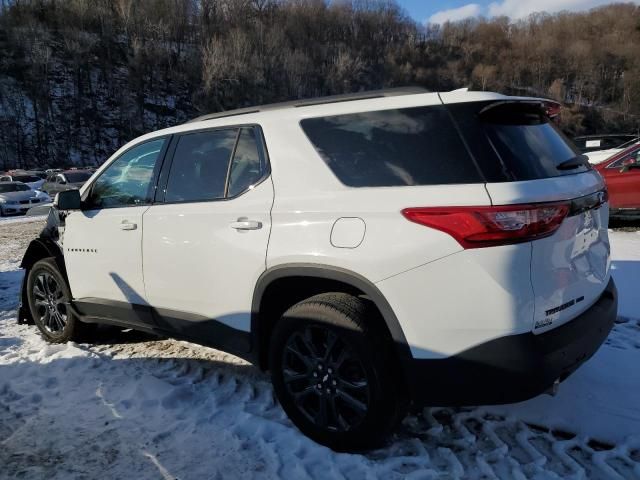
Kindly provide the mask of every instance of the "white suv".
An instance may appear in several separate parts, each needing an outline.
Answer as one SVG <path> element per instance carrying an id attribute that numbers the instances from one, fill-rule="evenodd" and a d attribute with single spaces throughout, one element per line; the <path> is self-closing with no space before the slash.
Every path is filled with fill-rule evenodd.
<path id="1" fill-rule="evenodd" d="M 58 342 L 76 338 L 89 324 L 105 323 L 155 332 L 232 352 L 270 370 L 277 397 L 294 423 L 312 439 L 342 451 L 378 445 L 412 405 L 469 405 L 521 401 L 553 388 L 595 352 L 613 326 L 618 300 L 610 272 L 607 198 L 603 180 L 545 116 L 543 100 L 474 92 L 419 93 L 396 90 L 253 108 L 202 117 L 186 124 L 145 135 L 119 149 L 79 191 L 61 192 L 47 228 L 25 253 L 21 321 L 33 319 L 47 340 Z"/>

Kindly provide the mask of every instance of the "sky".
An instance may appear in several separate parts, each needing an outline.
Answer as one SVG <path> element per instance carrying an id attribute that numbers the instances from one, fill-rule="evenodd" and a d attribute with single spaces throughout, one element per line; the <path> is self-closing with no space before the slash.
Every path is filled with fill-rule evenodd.
<path id="1" fill-rule="evenodd" d="M 447 0 L 443 1 L 421 0 L 397 0 L 400 5 L 404 7 L 415 20 L 420 22 L 443 23 L 447 21 L 461 20 L 468 17 L 484 16 L 489 17 L 505 15 L 513 19 L 523 18 L 534 12 L 544 11 L 552 13 L 564 10 L 573 11 L 581 11 L 616 2 L 609 0 L 480 0 Z M 640 0 L 633 0 L 633 3 L 640 4 Z"/>

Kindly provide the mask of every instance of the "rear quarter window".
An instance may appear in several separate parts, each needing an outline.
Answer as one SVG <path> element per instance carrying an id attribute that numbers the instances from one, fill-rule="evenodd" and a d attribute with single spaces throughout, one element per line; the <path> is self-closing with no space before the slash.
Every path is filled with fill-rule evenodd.
<path id="1" fill-rule="evenodd" d="M 412 186 L 419 185 L 480 183 L 484 180 L 466 149 L 446 109 L 442 106 L 434 106 L 367 112 L 306 119 L 301 121 L 301 127 L 319 154 L 339 180 L 344 184 L 351 187 Z"/>

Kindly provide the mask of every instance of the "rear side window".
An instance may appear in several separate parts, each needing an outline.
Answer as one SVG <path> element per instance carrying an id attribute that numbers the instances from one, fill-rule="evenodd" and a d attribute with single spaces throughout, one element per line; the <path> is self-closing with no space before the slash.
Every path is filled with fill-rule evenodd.
<path id="1" fill-rule="evenodd" d="M 167 185 L 165 198 L 166 202 L 204 201 L 224 198 L 226 180 L 229 163 L 235 144 L 238 132 L 237 128 L 213 131 L 204 131 L 180 136 L 175 151 Z"/>
<path id="2" fill-rule="evenodd" d="M 606 167 L 612 169 L 621 168 L 625 166 L 631 165 L 635 165 L 640 163 L 640 149 L 629 153 L 618 160 L 615 161 Z"/>
<path id="3" fill-rule="evenodd" d="M 164 201 L 169 203 L 178 202 L 201 202 L 236 197 L 249 190 L 266 176 L 269 170 L 257 127 L 249 126 L 245 127 L 225 127 L 218 130 L 208 130 L 178 135 L 172 163 L 170 167 Z"/>
<path id="4" fill-rule="evenodd" d="M 306 119 L 301 122 L 302 128 L 320 155 L 341 182 L 352 187 L 401 186 L 469 183 L 484 182 L 482 177 L 471 159 L 444 106 L 435 106 L 370 112 Z"/>
<path id="5" fill-rule="evenodd" d="M 572 143 L 546 115 L 541 104 L 518 102 L 501 103 L 489 102 L 477 102 L 448 105 L 452 114 L 488 182 L 501 182 L 533 180 L 585 172 L 590 169 L 586 160 L 580 165 L 569 168 L 558 168 L 562 163 L 575 159 L 581 154 L 580 150 Z"/>

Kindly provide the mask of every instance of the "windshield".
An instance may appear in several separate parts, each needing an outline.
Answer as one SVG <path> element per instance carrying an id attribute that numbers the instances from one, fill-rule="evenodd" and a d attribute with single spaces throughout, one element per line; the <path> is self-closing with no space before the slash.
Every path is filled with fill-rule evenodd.
<path id="1" fill-rule="evenodd" d="M 34 175 L 16 175 L 12 177 L 14 181 L 27 182 L 36 182 L 41 180 L 40 178 Z"/>
<path id="2" fill-rule="evenodd" d="M 16 183 L 4 183 L 6 184 L 0 183 L 0 193 L 7 193 L 21 191 L 29 191 L 30 189 L 27 185 Z"/>
<path id="3" fill-rule="evenodd" d="M 615 148 L 618 148 L 625 149 L 635 144 L 640 142 L 640 137 L 637 137 L 620 145 Z"/>
<path id="4" fill-rule="evenodd" d="M 92 174 L 89 172 L 68 172 L 64 174 L 64 175 L 69 183 L 78 183 L 85 182 L 90 178 Z"/>

